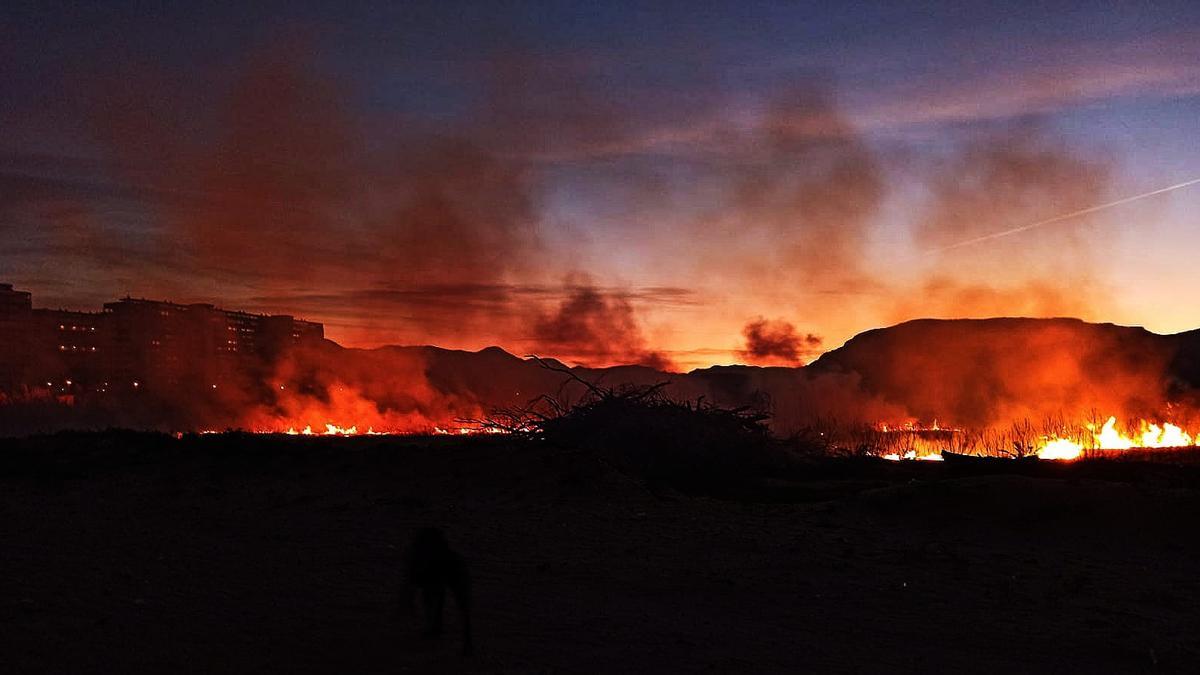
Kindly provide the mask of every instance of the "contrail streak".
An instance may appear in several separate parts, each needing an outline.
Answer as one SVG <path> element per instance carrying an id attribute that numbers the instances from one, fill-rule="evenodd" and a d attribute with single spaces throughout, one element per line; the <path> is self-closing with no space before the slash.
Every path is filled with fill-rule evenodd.
<path id="1" fill-rule="evenodd" d="M 1099 205 L 1086 208 L 1025 225 L 984 235 L 936 249 L 927 250 L 927 254 L 941 253 L 1016 234 L 1047 225 L 1067 220 L 1150 197 L 1183 188 L 1200 183 L 1200 178 L 1196 178 L 1184 182 Z"/>

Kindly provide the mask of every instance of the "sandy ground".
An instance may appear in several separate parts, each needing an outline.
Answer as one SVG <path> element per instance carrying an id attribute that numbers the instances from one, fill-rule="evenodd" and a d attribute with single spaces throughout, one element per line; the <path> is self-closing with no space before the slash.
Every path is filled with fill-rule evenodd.
<path id="1" fill-rule="evenodd" d="M 1071 476 L 962 475 L 934 465 L 887 476 L 827 478 L 809 488 L 830 498 L 800 503 L 751 504 L 652 492 L 584 455 L 491 442 L 423 444 L 387 440 L 291 446 L 250 453 L 244 440 L 159 453 L 160 439 L 125 459 L 122 439 L 107 439 L 103 453 L 78 460 L 67 447 L 51 468 L 8 462 L 0 482 L 0 644 L 6 672 L 814 672 L 1195 672 L 1200 666 L 1200 549 L 1196 533 L 1200 489 L 1169 478 L 1128 482 Z M 453 609 L 442 640 L 421 638 L 415 618 L 395 614 L 404 545 L 414 526 L 440 524 L 471 565 L 475 582 L 477 650 L 461 657 Z M 68 444 L 101 443 L 82 436 Z"/>

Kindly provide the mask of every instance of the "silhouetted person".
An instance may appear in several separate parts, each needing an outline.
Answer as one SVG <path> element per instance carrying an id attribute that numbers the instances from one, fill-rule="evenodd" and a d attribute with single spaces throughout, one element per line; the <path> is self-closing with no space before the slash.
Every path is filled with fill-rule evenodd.
<path id="1" fill-rule="evenodd" d="M 463 653 L 470 653 L 472 646 L 470 615 L 470 580 L 465 562 L 461 556 L 450 548 L 442 531 L 437 528 L 428 527 L 417 530 L 407 554 L 405 572 L 405 598 L 409 607 L 414 607 L 416 595 L 420 591 L 426 627 L 426 634 L 431 637 L 440 636 L 442 629 L 442 618 L 445 594 L 448 588 L 453 595 L 460 611 L 463 631 Z"/>

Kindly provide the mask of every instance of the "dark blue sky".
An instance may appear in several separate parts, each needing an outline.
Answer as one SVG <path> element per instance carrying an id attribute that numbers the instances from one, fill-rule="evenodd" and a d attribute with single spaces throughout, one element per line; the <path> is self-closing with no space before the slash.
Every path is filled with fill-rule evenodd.
<path id="1" fill-rule="evenodd" d="M 85 306 L 124 292 L 292 311 L 328 321 L 332 337 L 356 344 L 433 341 L 459 346 L 540 347 L 528 316 L 554 317 L 580 287 L 594 287 L 610 300 L 598 322 L 617 322 L 636 344 L 663 348 L 684 365 L 736 360 L 743 326 L 759 316 L 784 320 L 835 345 L 858 330 L 919 315 L 1074 314 L 1170 331 L 1200 325 L 1200 304 L 1171 291 L 1200 285 L 1190 260 L 1200 244 L 1200 189 L 1193 188 L 943 256 L 928 250 L 1200 176 L 1200 5 L 1193 2 L 1123 3 L 562 3 L 9 3 L 0 12 L 0 274 L 50 303 Z M 587 360 L 588 345 L 549 345 Z"/>

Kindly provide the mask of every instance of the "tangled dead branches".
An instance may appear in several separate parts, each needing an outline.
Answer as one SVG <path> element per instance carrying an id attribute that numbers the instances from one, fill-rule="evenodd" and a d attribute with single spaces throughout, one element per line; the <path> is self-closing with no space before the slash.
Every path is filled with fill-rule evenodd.
<path id="1" fill-rule="evenodd" d="M 542 395 L 522 407 L 496 410 L 486 419 L 473 421 L 477 426 L 545 440 L 561 447 L 594 452 L 623 471 L 686 488 L 761 474 L 778 465 L 783 452 L 770 434 L 768 412 L 748 407 L 726 408 L 703 400 L 679 401 L 667 394 L 667 381 L 650 385 L 607 388 L 588 382 L 569 369 L 532 356 L 543 367 L 566 375 L 564 385 L 556 395 Z M 573 403 L 562 394 L 571 382 L 584 393 Z"/>

